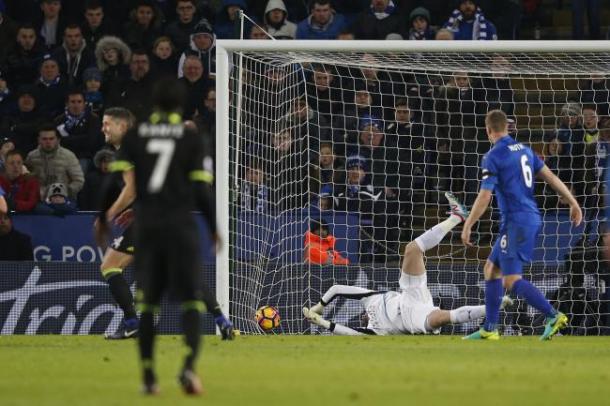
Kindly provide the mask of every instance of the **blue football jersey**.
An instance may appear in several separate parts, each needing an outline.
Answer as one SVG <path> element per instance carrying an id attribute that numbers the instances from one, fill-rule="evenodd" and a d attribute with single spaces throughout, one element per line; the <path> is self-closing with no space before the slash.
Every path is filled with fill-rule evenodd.
<path id="1" fill-rule="evenodd" d="M 531 149 L 507 135 L 496 142 L 492 149 L 485 154 L 482 161 L 482 176 L 481 189 L 495 191 L 496 199 L 501 215 L 503 225 L 508 221 L 514 221 L 520 223 L 538 224 L 541 222 L 540 213 L 534 196 L 535 176 L 543 167 L 544 163 Z"/>

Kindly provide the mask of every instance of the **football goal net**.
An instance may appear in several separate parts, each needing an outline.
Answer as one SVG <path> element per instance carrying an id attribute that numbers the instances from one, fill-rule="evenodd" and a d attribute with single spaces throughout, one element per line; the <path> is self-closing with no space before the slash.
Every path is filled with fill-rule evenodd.
<path id="1" fill-rule="evenodd" d="M 531 265 L 526 266 L 523 274 L 537 285 L 553 303 L 572 319 L 566 334 L 600 334 L 610 325 L 606 284 L 610 275 L 602 253 L 604 176 L 610 131 L 610 42 L 589 42 L 315 41 L 219 41 L 217 47 L 217 191 L 218 219 L 225 244 L 218 257 L 217 290 L 220 302 L 242 332 L 262 332 L 253 315 L 263 305 L 278 307 L 281 319 L 277 333 L 318 333 L 302 317 L 301 308 L 315 303 L 332 284 L 346 284 L 381 290 L 397 289 L 401 256 L 405 244 L 447 216 L 446 190 L 471 206 L 478 192 L 480 159 L 490 148 L 483 122 L 487 111 L 501 108 L 509 117 L 509 134 L 531 147 L 571 189 L 584 209 L 585 221 L 578 229 L 570 225 L 567 207 L 549 188 L 537 183 L 536 196 L 544 221 Z M 483 266 L 498 231 L 498 212 L 494 203 L 475 230 L 475 247 L 465 249 L 459 238 L 461 227 L 457 227 L 435 248 L 427 252 L 428 283 L 436 305 L 446 309 L 483 302 Z M 532 334 L 541 332 L 543 318 L 519 299 L 502 313 L 503 334 Z M 367 324 L 359 301 L 334 301 L 325 316 L 352 327 Z M 463 334 L 478 327 L 478 323 L 444 328 L 443 333 Z"/>

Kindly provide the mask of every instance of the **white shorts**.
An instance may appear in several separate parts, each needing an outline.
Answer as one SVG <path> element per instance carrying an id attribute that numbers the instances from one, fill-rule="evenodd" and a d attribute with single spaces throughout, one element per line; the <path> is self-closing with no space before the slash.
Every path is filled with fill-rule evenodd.
<path id="1" fill-rule="evenodd" d="M 430 332 L 426 327 L 426 320 L 429 314 L 439 308 L 434 306 L 431 294 L 427 286 L 427 278 L 425 274 L 418 276 L 413 276 L 402 273 L 399 282 L 401 292 L 389 292 L 382 294 L 374 295 L 363 300 L 369 320 L 368 328 L 380 335 L 409 334 L 425 334 Z"/>

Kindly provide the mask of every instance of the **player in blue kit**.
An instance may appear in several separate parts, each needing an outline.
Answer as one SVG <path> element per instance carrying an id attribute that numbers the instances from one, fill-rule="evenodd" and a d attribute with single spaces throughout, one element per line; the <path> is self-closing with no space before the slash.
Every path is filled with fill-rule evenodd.
<path id="1" fill-rule="evenodd" d="M 500 233 L 484 267 L 486 315 L 484 325 L 476 332 L 463 338 L 496 340 L 500 338 L 497 328 L 500 307 L 504 288 L 514 293 L 546 316 L 546 324 L 541 340 L 548 340 L 567 324 L 568 320 L 564 314 L 556 311 L 541 292 L 530 282 L 522 278 L 522 263 L 530 261 L 535 245 L 537 236 L 542 224 L 541 216 L 534 197 L 534 177 L 544 180 L 569 204 L 571 221 L 576 227 L 582 222 L 582 211 L 573 195 L 563 182 L 558 178 L 530 148 L 518 142 L 508 135 L 506 114 L 500 110 L 493 110 L 487 113 L 485 124 L 488 137 L 493 146 L 482 159 L 482 180 L 478 196 L 463 227 L 461 238 L 464 245 L 473 246 L 470 241 L 471 229 L 488 207 L 494 190 L 501 215 Z"/>

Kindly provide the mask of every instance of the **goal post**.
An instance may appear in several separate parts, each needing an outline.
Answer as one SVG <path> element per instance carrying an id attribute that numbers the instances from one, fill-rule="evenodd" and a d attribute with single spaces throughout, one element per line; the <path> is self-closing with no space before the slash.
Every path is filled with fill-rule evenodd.
<path id="1" fill-rule="evenodd" d="M 545 220 L 533 264 L 524 271 L 555 304 L 573 315 L 572 334 L 598 334 L 608 328 L 607 268 L 594 247 L 604 207 L 600 177 L 610 134 L 610 92 L 603 93 L 610 82 L 610 41 L 311 41 L 219 40 L 216 45 L 216 198 L 219 232 L 223 244 L 217 256 L 216 293 L 220 305 L 244 333 L 260 333 L 253 316 L 259 305 L 278 306 L 282 320 L 278 333 L 315 333 L 300 315 L 301 307 L 315 302 L 331 283 L 353 284 L 376 289 L 396 289 L 401 249 L 407 241 L 443 218 L 446 206 L 441 193 L 451 191 L 470 203 L 477 191 L 480 159 L 489 148 L 482 120 L 486 111 L 498 107 L 508 113 L 516 139 L 531 145 L 570 186 L 585 209 L 585 227 L 571 229 L 560 202 L 542 185 L 535 190 Z M 464 250 L 455 231 L 433 252 L 428 252 L 429 285 L 436 303 L 446 308 L 483 302 L 482 264 L 498 231 L 497 211 L 492 208 L 477 230 L 478 248 Z M 322 267 L 310 259 L 306 233 L 321 224 L 336 236 L 337 254 L 350 264 L 326 258 Z M 530 334 L 541 327 L 535 312 L 520 301 L 503 314 L 506 334 Z M 359 304 L 340 302 L 328 314 L 348 324 L 361 324 Z M 337 162 L 329 179 L 323 180 L 320 158 L 328 147 Z M 363 177 L 356 186 L 349 178 L 359 168 Z M 463 333 L 474 325 L 443 330 L 448 333 Z M 408 116 L 406 124 L 396 117 L 402 107 Z M 597 116 L 596 128 L 585 128 L 591 120 L 592 114 Z M 383 152 L 372 147 L 380 136 Z M 368 133 L 371 145 L 362 145 Z"/>

